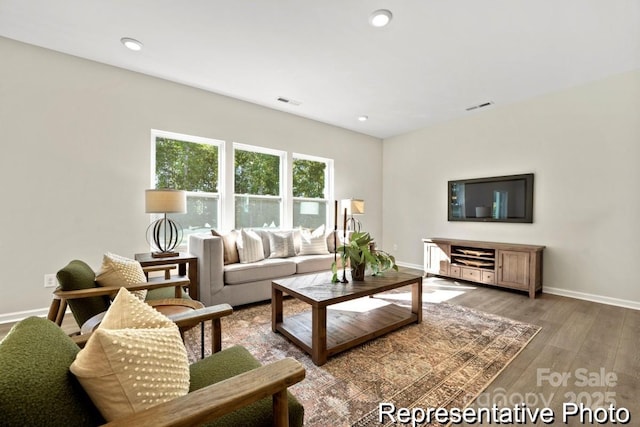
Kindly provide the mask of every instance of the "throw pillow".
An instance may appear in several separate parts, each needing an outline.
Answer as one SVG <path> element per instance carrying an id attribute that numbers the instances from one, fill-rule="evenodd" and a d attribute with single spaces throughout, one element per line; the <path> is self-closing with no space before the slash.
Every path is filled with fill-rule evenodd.
<path id="1" fill-rule="evenodd" d="M 240 263 L 249 263 L 259 261 L 264 259 L 264 251 L 262 239 L 255 231 L 242 229 L 236 243 L 238 251 Z"/>
<path id="2" fill-rule="evenodd" d="M 101 286 L 106 286 L 119 287 L 123 285 L 127 285 L 145 283 L 147 280 L 143 270 L 139 262 L 134 260 L 108 252 L 104 254 L 101 268 L 96 277 L 96 282 Z M 146 298 L 147 290 L 140 290 L 136 291 L 131 292 L 142 301 Z"/>
<path id="3" fill-rule="evenodd" d="M 177 326 L 166 317 L 122 288 L 118 293 L 102 322 L 79 353 L 70 368 L 105 419 L 111 421 L 187 394 L 189 389 L 189 365 L 187 353 Z"/>
<path id="4" fill-rule="evenodd" d="M 327 240 L 324 234 L 324 224 L 311 232 L 308 230 L 301 230 L 301 246 L 299 255 L 305 255 L 328 254 Z"/>
<path id="5" fill-rule="evenodd" d="M 268 233 L 270 249 L 271 252 L 269 258 L 283 258 L 292 257 L 296 255 L 294 244 L 293 231 L 289 231 L 277 232 L 273 231 Z"/>
<path id="6" fill-rule="evenodd" d="M 219 233 L 215 230 L 211 230 L 213 236 L 221 237 L 223 244 L 224 261 L 224 265 L 231 264 L 239 262 L 239 256 L 236 244 L 238 237 L 238 231 L 233 230 L 228 233 L 224 234 Z"/>

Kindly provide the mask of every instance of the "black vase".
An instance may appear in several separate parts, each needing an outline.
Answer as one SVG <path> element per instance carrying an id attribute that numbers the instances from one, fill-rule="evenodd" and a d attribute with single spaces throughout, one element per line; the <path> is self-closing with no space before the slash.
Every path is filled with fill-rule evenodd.
<path id="1" fill-rule="evenodd" d="M 352 268 L 351 273 L 352 271 L 352 280 L 357 281 L 364 281 L 365 273 L 365 269 L 366 265 L 364 263 L 360 264 L 359 264 Z"/>

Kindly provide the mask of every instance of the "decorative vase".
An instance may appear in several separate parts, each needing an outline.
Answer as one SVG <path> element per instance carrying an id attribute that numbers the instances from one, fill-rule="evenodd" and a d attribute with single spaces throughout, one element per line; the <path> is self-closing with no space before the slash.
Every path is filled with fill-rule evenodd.
<path id="1" fill-rule="evenodd" d="M 352 268 L 352 280 L 357 281 L 364 281 L 365 273 L 365 267 L 366 267 L 365 263 L 361 263 Z"/>

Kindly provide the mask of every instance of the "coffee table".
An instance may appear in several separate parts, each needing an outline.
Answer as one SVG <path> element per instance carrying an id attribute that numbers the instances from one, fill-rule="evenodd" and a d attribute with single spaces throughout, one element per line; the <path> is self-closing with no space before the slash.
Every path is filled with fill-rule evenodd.
<path id="1" fill-rule="evenodd" d="M 422 323 L 422 276 L 403 272 L 391 272 L 378 276 L 367 276 L 364 281 L 351 281 L 347 284 L 331 283 L 331 272 L 296 276 L 272 281 L 272 331 L 281 333 L 310 355 L 314 364 L 319 365 L 326 363 L 328 357 L 412 323 Z M 333 309 L 329 306 L 402 287 L 411 284 L 411 307 L 404 307 L 390 302 L 365 311 Z M 284 293 L 311 305 L 312 309 L 295 315 L 283 317 L 283 301 Z"/>

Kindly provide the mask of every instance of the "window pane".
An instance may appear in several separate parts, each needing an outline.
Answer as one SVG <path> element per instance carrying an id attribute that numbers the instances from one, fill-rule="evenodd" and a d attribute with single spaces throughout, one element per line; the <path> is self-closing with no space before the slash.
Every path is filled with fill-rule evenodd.
<path id="1" fill-rule="evenodd" d="M 166 138 L 156 137 L 156 188 L 166 188 L 214 193 L 218 191 L 218 147 L 210 144 L 189 142 Z"/>
<path id="2" fill-rule="evenodd" d="M 327 165 L 323 162 L 299 159 L 293 159 L 293 197 L 318 198 L 325 198 L 325 176 Z"/>
<path id="3" fill-rule="evenodd" d="M 187 243 L 189 234 L 207 232 L 214 228 L 218 228 L 217 220 L 218 216 L 218 198 L 201 196 L 187 195 L 187 213 L 181 214 L 167 214 L 168 217 L 178 222 L 183 230 L 183 244 Z"/>
<path id="4" fill-rule="evenodd" d="M 280 227 L 280 208 L 281 200 L 278 198 L 265 198 L 246 196 L 235 196 L 235 222 L 236 228 L 245 228 Z"/>
<path id="5" fill-rule="evenodd" d="M 280 195 L 280 157 L 276 155 L 240 150 L 235 150 L 235 194 L 267 195 L 276 196 Z"/>
<path id="6" fill-rule="evenodd" d="M 294 227 L 298 227 L 298 226 L 315 229 L 321 225 L 325 224 L 327 216 L 327 203 L 323 201 L 294 201 L 293 221 Z M 326 229 L 333 227 L 333 223 Z"/>

